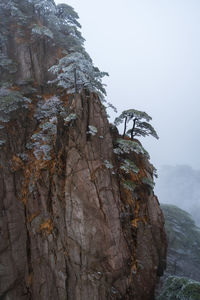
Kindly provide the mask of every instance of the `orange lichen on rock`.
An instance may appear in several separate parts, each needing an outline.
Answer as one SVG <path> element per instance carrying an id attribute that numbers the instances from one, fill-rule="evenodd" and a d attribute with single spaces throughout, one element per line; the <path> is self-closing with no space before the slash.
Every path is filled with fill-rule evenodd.
<path id="1" fill-rule="evenodd" d="M 33 281 L 33 272 L 31 272 L 28 277 L 28 286 L 31 286 Z"/>
<path id="2" fill-rule="evenodd" d="M 94 169 L 94 170 L 91 174 L 90 178 L 92 179 L 89 179 L 93 182 L 96 178 L 96 173 L 100 170 L 105 170 L 106 168 L 107 167 L 103 164 L 101 165 Z"/>
<path id="3" fill-rule="evenodd" d="M 21 195 L 21 199 L 25 206 L 27 203 L 29 190 L 28 192 L 29 181 L 30 183 L 31 172 L 29 168 L 28 168 L 24 170 L 24 181 L 22 186 Z"/>
<path id="4" fill-rule="evenodd" d="M 30 223 L 41 213 L 37 212 L 33 214 L 29 217 L 29 221 Z"/>
<path id="5" fill-rule="evenodd" d="M 26 167 L 24 171 L 24 182 L 23 182 L 21 194 L 22 194 L 22 200 L 25 206 L 28 200 L 29 190 L 29 185 L 31 181 L 31 177 L 32 179 L 32 184 L 35 184 L 41 176 L 42 169 L 43 170 L 48 170 L 51 177 L 53 175 L 55 168 L 56 163 L 54 155 L 52 159 L 53 160 L 47 161 L 43 160 L 43 158 L 36 160 L 32 153 L 30 156 L 30 160 Z"/>
<path id="6" fill-rule="evenodd" d="M 24 168 L 24 164 L 22 160 L 19 156 L 14 155 L 12 159 L 12 171 L 14 172 Z"/>
<path id="7" fill-rule="evenodd" d="M 44 100 L 48 100 L 52 98 L 52 97 L 56 95 L 54 94 L 43 94 L 43 98 Z"/>
<path id="8" fill-rule="evenodd" d="M 124 188 L 123 190 L 125 195 L 125 199 L 128 204 L 132 206 L 134 203 L 131 191 L 127 189 Z"/>
<path id="9" fill-rule="evenodd" d="M 48 233 L 49 234 L 51 234 L 53 230 L 53 223 L 51 219 L 49 219 L 45 221 L 40 225 L 40 227 L 39 231 L 44 231 Z"/>
<path id="10" fill-rule="evenodd" d="M 146 225 L 147 221 L 147 219 L 144 215 L 144 217 L 138 217 L 134 218 L 131 222 L 132 226 L 136 228 L 138 227 L 138 222 L 144 222 Z"/>
<path id="11" fill-rule="evenodd" d="M 135 244 L 133 255 L 132 253 L 131 260 L 131 265 L 129 278 L 129 282 L 131 282 L 133 277 L 137 272 L 138 268 L 138 263 L 136 257 L 136 246 Z"/>
<path id="12" fill-rule="evenodd" d="M 138 227 L 138 223 L 140 222 L 144 222 L 142 223 L 146 224 L 148 223 L 148 219 L 146 215 L 141 216 L 140 213 L 140 209 L 141 203 L 140 205 L 140 200 L 137 199 L 135 202 L 134 212 L 134 216 L 135 216 L 133 220 L 131 221 L 131 225 L 136 228 Z"/>
<path id="13" fill-rule="evenodd" d="M 20 91 L 20 90 L 19 86 L 13 85 L 14 86 L 10 87 L 10 90 L 19 91 Z"/>
<path id="14" fill-rule="evenodd" d="M 133 183 L 137 185 L 141 184 L 142 180 L 142 178 L 146 177 L 146 173 L 145 169 L 142 168 L 138 170 L 140 171 L 136 174 L 130 171 L 130 180 L 134 182 Z"/>

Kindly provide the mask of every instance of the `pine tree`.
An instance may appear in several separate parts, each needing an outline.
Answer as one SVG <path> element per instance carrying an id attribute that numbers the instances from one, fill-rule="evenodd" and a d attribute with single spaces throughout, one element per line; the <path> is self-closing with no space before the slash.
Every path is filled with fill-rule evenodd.
<path id="1" fill-rule="evenodd" d="M 82 36 L 80 31 L 79 30 L 81 27 L 80 23 L 78 21 L 79 17 L 72 7 L 66 4 L 58 4 L 56 8 L 56 16 L 59 20 L 60 31 L 64 34 L 69 35 L 75 40 L 78 44 L 83 45 L 83 44 L 85 40 Z M 71 49 L 74 51 L 75 51 L 75 49 Z"/>
<path id="2" fill-rule="evenodd" d="M 28 1 L 34 5 L 35 12 L 41 15 L 51 15 L 56 13 L 56 6 L 54 0 L 30 0 Z"/>
<path id="3" fill-rule="evenodd" d="M 72 7 L 66 4 L 58 4 L 57 6 L 57 10 L 56 14 L 58 17 L 59 18 L 65 21 L 66 24 L 71 24 L 69 25 L 78 26 L 76 27 L 81 28 L 81 26 L 79 22 L 77 21 L 79 18 L 78 14 L 76 13 Z"/>
<path id="4" fill-rule="evenodd" d="M 102 78 L 109 75 L 105 72 L 100 72 L 98 68 L 94 66 L 92 60 L 86 52 L 81 53 L 79 52 L 73 52 L 60 59 L 58 64 L 51 67 L 49 71 L 56 75 L 55 79 L 48 83 L 52 83 L 56 82 L 59 86 L 63 88 L 68 89 L 68 93 L 79 93 L 84 88 L 86 88 L 92 92 L 97 92 L 102 98 L 106 93 L 104 86 L 102 83 Z"/>
<path id="5" fill-rule="evenodd" d="M 149 122 L 153 119 L 145 112 L 139 111 L 134 109 L 130 109 L 122 112 L 120 116 L 116 118 L 114 122 L 116 126 L 124 122 L 124 124 L 123 139 L 125 136 L 125 134 L 130 134 L 131 138 L 132 139 L 137 136 L 143 136 L 143 137 L 151 135 L 157 139 L 159 138 L 155 130 Z M 132 119 L 133 124 L 131 129 L 127 130 L 127 125 Z"/>

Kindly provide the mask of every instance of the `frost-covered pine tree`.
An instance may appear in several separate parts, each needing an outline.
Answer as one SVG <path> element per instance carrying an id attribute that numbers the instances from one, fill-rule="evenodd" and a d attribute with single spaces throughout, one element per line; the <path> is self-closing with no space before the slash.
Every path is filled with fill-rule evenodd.
<path id="1" fill-rule="evenodd" d="M 58 4 L 56 8 L 56 17 L 59 19 L 60 23 L 60 30 L 65 34 L 69 35 L 75 39 L 78 44 L 83 45 L 84 41 L 85 41 L 81 34 L 82 33 L 78 30 L 82 27 L 78 21 L 79 17 L 72 7 L 66 4 Z M 71 49 L 74 51 L 75 51 L 75 49 Z"/>
<path id="2" fill-rule="evenodd" d="M 102 100 L 106 94 L 106 91 L 102 82 L 102 78 L 109 75 L 105 72 L 101 72 L 98 68 L 94 66 L 92 60 L 85 50 L 83 44 L 84 44 L 84 40 L 79 29 L 82 27 L 78 21 L 79 17 L 72 7 L 66 4 L 58 4 L 56 7 L 54 0 L 28 0 L 33 6 L 35 11 L 41 19 L 42 26 L 37 24 L 33 24 L 32 32 L 34 36 L 39 34 L 43 39 L 44 36 L 50 39 L 53 37 L 58 43 L 63 50 L 63 56 L 56 65 L 52 66 L 49 70 L 56 77 L 48 83 L 55 83 L 60 87 L 67 89 L 67 93 L 79 93 L 84 88 L 86 88 L 92 92 L 97 92 Z"/>
<path id="3" fill-rule="evenodd" d="M 102 79 L 104 76 L 108 76 L 108 73 L 99 71 L 99 70 L 96 66 L 95 68 L 91 59 L 88 54 L 84 51 L 85 52 L 73 52 L 60 59 L 57 65 L 52 66 L 49 71 L 56 75 L 55 79 L 48 83 L 57 83 L 57 85 L 68 90 L 68 93 L 79 93 L 84 88 L 86 88 L 92 92 L 97 92 L 101 98 L 104 95 L 106 95 L 106 91 L 102 83 Z"/>
<path id="4" fill-rule="evenodd" d="M 116 126 L 124 122 L 124 128 L 123 137 L 124 137 L 126 133 L 131 135 L 131 139 L 132 139 L 137 136 L 143 136 L 143 137 L 151 135 L 157 139 L 159 138 L 155 130 L 149 122 L 153 119 L 145 112 L 139 111 L 134 109 L 130 109 L 122 112 L 120 116 L 116 118 L 114 122 Z M 127 125 L 129 121 L 131 121 L 132 119 L 132 128 L 127 131 Z"/>
<path id="5" fill-rule="evenodd" d="M 79 28 L 81 28 L 81 26 L 79 22 L 78 21 L 79 17 L 77 13 L 76 13 L 72 7 L 66 4 L 58 4 L 56 8 L 57 8 L 56 14 L 59 18 L 63 20 L 65 24 L 66 24 L 78 27 Z"/>
<path id="6" fill-rule="evenodd" d="M 56 13 L 56 6 L 54 0 L 27 0 L 34 5 L 35 12 L 38 14 L 43 15 L 51 15 Z"/>
<path id="7" fill-rule="evenodd" d="M 70 51 L 75 51 L 81 48 L 84 42 L 83 38 L 80 31 L 78 29 L 82 27 L 78 21 L 78 15 L 70 5 L 64 4 L 60 4 L 56 6 L 54 0 L 28 0 L 33 6 L 34 11 L 40 18 L 43 24 L 51 30 L 53 30 L 54 36 L 62 45 L 63 48 L 67 47 Z"/>

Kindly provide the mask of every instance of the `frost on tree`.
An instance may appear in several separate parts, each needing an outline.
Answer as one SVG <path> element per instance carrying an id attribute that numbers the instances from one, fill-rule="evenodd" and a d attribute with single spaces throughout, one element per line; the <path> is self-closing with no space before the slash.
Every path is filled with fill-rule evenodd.
<path id="1" fill-rule="evenodd" d="M 81 26 L 79 22 L 77 21 L 79 18 L 78 14 L 76 13 L 72 7 L 66 4 L 61 4 L 57 5 L 57 10 L 56 14 L 59 18 L 63 19 L 65 24 L 76 26 L 80 28 L 81 28 Z"/>
<path id="2" fill-rule="evenodd" d="M 90 57 L 84 49 L 84 39 L 81 34 L 80 30 L 81 26 L 78 20 L 79 17 L 72 7 L 66 4 L 59 4 L 56 6 L 54 0 L 28 0 L 32 6 L 34 11 L 40 19 L 41 24 L 32 24 L 32 31 L 33 41 L 35 37 L 45 38 L 45 37 L 50 39 L 54 38 L 62 50 L 62 57 L 57 63 L 48 70 L 55 75 L 54 79 L 48 82 L 51 83 L 55 83 L 60 87 L 66 89 L 68 93 L 80 93 L 83 88 L 85 88 L 92 92 L 99 94 L 101 100 L 106 93 L 102 80 L 103 76 L 108 75 L 106 72 L 101 72 L 98 68 L 94 66 Z"/>
<path id="3" fill-rule="evenodd" d="M 78 29 L 82 27 L 78 21 L 78 15 L 70 5 L 64 4 L 60 4 L 56 6 L 54 0 L 28 0 L 33 6 L 34 11 L 38 15 L 42 22 L 42 24 L 44 20 L 45 25 L 53 34 L 56 40 L 62 47 L 68 51 L 72 51 L 83 50 L 84 39 L 82 36 L 80 31 Z"/>
<path id="4" fill-rule="evenodd" d="M 33 3 L 35 10 L 35 12 L 42 15 L 47 14 L 45 15 L 55 14 L 56 12 L 56 6 L 54 2 L 54 0 L 27 0 L 31 3 Z"/>
<path id="5" fill-rule="evenodd" d="M 66 4 L 59 4 L 58 6 L 57 4 L 56 17 L 60 20 L 60 24 L 59 24 L 61 32 L 72 38 L 73 38 L 74 42 L 76 42 L 76 48 L 75 45 L 70 49 L 74 51 L 80 49 L 81 49 L 84 42 L 85 41 L 81 34 L 81 33 L 78 29 L 82 28 L 81 27 L 80 23 L 78 21 L 79 17 L 72 7 Z"/>
<path id="6" fill-rule="evenodd" d="M 115 119 L 115 125 L 117 126 L 122 123 L 124 122 L 124 129 L 123 136 L 124 138 L 125 134 L 130 134 L 131 138 L 132 139 L 137 136 L 143 136 L 143 137 L 151 135 L 157 139 L 159 138 L 155 130 L 149 122 L 149 121 L 153 119 L 145 112 L 139 111 L 134 109 L 131 109 L 123 111 L 121 115 Z M 132 128 L 128 130 L 127 129 L 127 125 L 131 120 L 132 122 Z"/>
<path id="7" fill-rule="evenodd" d="M 83 88 L 86 88 L 92 92 L 96 92 L 102 99 L 104 94 L 106 96 L 106 91 L 102 83 L 102 79 L 104 76 L 108 76 L 108 73 L 99 71 L 98 67 L 94 67 L 92 60 L 86 52 L 82 53 L 77 52 L 73 52 L 60 59 L 58 64 L 51 67 L 49 71 L 56 75 L 55 79 L 48 83 L 57 83 L 58 86 L 68 90 L 68 93 L 80 93 Z"/>
<path id="8" fill-rule="evenodd" d="M 143 148 L 141 144 L 140 144 L 136 141 L 121 139 L 119 139 L 115 142 L 117 142 L 117 146 L 114 150 L 114 153 L 118 155 L 124 154 L 124 153 L 128 154 L 132 152 L 135 152 L 137 154 L 141 154 L 145 156 L 149 159 L 150 157 L 147 151 Z"/>
<path id="9" fill-rule="evenodd" d="M 36 24 L 35 23 L 32 29 L 32 33 L 36 35 L 37 39 L 39 34 L 39 36 L 46 36 L 50 38 L 50 39 L 54 39 L 52 38 L 54 37 L 52 32 L 51 31 L 51 30 L 44 26 L 40 26 Z"/>
<path id="10" fill-rule="evenodd" d="M 124 159 L 123 162 L 123 163 L 120 168 L 126 173 L 129 173 L 130 171 L 136 174 L 139 172 L 139 169 L 134 162 L 128 159 Z"/>

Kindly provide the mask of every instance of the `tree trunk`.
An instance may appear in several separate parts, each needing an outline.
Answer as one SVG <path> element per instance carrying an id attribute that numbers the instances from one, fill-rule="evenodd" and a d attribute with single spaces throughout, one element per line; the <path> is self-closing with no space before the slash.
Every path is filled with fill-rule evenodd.
<path id="1" fill-rule="evenodd" d="M 125 137 L 127 125 L 127 117 L 125 117 L 124 126 L 123 139 Z"/>
<path id="2" fill-rule="evenodd" d="M 74 70 L 74 83 L 75 93 L 78 93 L 77 82 L 77 76 L 76 67 Z"/>
<path id="3" fill-rule="evenodd" d="M 134 132 L 136 124 L 137 119 L 136 117 L 133 121 L 133 125 L 131 131 L 131 138 L 133 141 L 134 136 Z"/>

